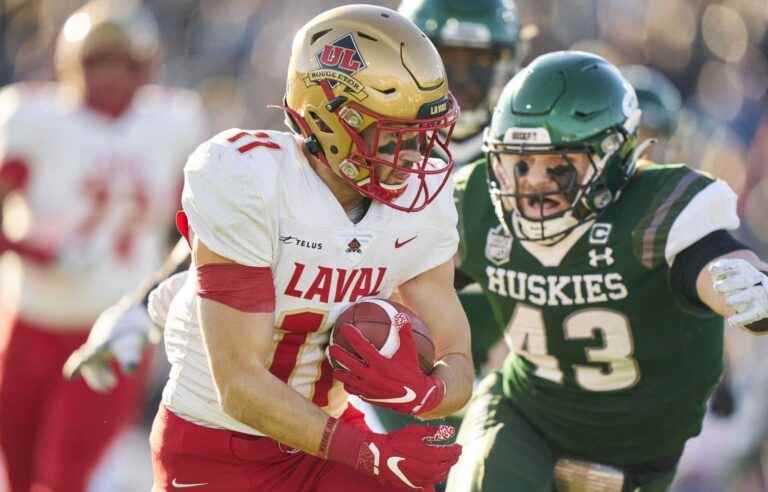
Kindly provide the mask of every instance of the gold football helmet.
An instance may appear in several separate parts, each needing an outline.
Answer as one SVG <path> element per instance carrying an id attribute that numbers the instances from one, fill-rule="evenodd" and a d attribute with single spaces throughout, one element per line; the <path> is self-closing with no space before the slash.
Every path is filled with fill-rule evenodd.
<path id="1" fill-rule="evenodd" d="M 288 122 L 292 129 L 306 138 L 308 149 L 339 176 L 364 195 L 400 210 L 411 212 L 423 209 L 436 197 L 448 179 L 453 161 L 447 146 L 460 110 L 449 90 L 442 61 L 430 40 L 410 21 L 396 11 L 371 5 L 349 5 L 330 10 L 309 21 L 295 36 L 288 71 L 285 107 Z M 420 187 L 406 203 L 395 203 L 408 185 Z M 447 155 L 447 163 L 429 159 L 430 153 L 438 149 Z M 387 180 L 387 175 L 402 177 L 396 184 Z M 428 179 L 430 175 L 441 175 L 441 179 Z"/>
<path id="2" fill-rule="evenodd" d="M 66 21 L 58 38 L 55 54 L 55 62 L 59 79 L 81 82 L 83 62 L 92 57 L 107 53 L 122 53 L 139 63 L 151 63 L 159 48 L 159 40 L 157 24 L 152 14 L 135 0 L 95 0 L 86 4 L 71 15 Z"/>

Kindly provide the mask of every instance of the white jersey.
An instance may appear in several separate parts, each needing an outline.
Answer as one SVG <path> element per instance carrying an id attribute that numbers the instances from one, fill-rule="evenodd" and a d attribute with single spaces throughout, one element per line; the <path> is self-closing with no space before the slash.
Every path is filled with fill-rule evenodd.
<path id="1" fill-rule="evenodd" d="M 117 119 L 108 118 L 78 103 L 71 89 L 52 83 L 11 85 L 0 92 L 0 163 L 19 159 L 28 169 L 28 182 L 24 189 L 9 196 L 4 203 L 4 232 L 11 238 L 56 251 L 58 256 L 48 265 L 40 266 L 10 253 L 4 256 L 0 272 L 2 295 L 25 319 L 51 327 L 88 327 L 102 311 L 139 283 L 160 264 L 167 248 L 167 236 L 177 204 L 183 164 L 186 158 L 203 139 L 206 125 L 201 102 L 194 93 L 151 86 L 141 88 L 128 110 Z"/>
<path id="2" fill-rule="evenodd" d="M 389 297 L 398 285 L 453 258 L 458 245 L 457 216 L 449 184 L 432 204 L 417 213 L 404 213 L 374 201 L 363 219 L 354 225 L 329 189 L 314 171 L 291 134 L 279 132 L 246 132 L 235 129 L 223 132 L 198 148 L 185 166 L 185 183 L 182 202 L 192 231 L 210 250 L 244 265 L 271 268 L 275 284 L 276 299 L 274 340 L 269 366 L 272 373 L 333 416 L 339 416 L 346 407 L 347 396 L 339 382 L 334 380 L 325 353 L 331 327 L 339 313 L 351 303 L 365 296 Z M 259 431 L 228 417 L 221 410 L 207 360 L 196 312 L 196 277 L 193 273 L 172 303 L 164 331 L 167 356 L 172 366 L 162 401 L 173 412 L 198 424 L 259 435 Z M 416 186 L 407 188 L 401 201 L 408 204 Z"/>

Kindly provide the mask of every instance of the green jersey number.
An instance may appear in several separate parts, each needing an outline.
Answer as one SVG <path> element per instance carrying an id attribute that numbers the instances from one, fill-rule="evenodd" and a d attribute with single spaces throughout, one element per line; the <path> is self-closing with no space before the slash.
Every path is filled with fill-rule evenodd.
<path id="1" fill-rule="evenodd" d="M 621 390 L 634 386 L 641 379 L 637 361 L 633 358 L 634 348 L 632 334 L 628 319 L 621 313 L 606 309 L 593 308 L 578 311 L 567 317 L 563 323 L 564 336 L 565 340 L 594 340 L 600 334 L 603 341 L 603 347 L 586 347 L 585 352 L 587 361 L 598 365 L 573 364 L 573 368 L 576 381 L 583 389 L 598 392 Z M 557 358 L 549 354 L 544 318 L 541 309 L 518 303 L 508 325 L 505 335 L 509 344 L 516 353 L 524 357 L 536 366 L 535 375 L 562 385 L 563 373 Z"/>

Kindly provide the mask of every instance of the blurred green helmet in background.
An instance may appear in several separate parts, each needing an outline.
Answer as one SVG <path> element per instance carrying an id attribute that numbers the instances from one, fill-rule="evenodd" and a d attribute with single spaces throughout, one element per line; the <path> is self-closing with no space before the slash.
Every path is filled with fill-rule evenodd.
<path id="1" fill-rule="evenodd" d="M 520 239 L 552 244 L 559 241 L 577 226 L 594 218 L 616 200 L 635 172 L 637 155 L 643 151 L 637 145 L 637 131 L 641 117 L 635 92 L 616 67 L 597 55 L 576 51 L 563 51 L 541 55 L 516 75 L 505 87 L 496 106 L 490 126 L 486 131 L 484 149 L 488 155 L 491 198 L 502 223 Z M 529 154 L 557 154 L 564 163 L 556 173 L 550 173 L 550 178 L 557 184 L 558 192 L 526 194 L 517 187 L 517 174 L 511 189 L 503 189 L 494 171 L 494 164 L 504 154 L 518 155 L 521 161 Z M 537 198 L 543 202 L 546 193 L 566 196 L 570 205 L 568 209 L 553 215 L 534 218 L 523 216 L 519 200 Z M 590 165 L 583 176 L 578 176 L 567 154 L 585 154 Z"/>
<path id="2" fill-rule="evenodd" d="M 676 130 L 680 114 L 682 103 L 680 92 L 674 84 L 662 73 L 652 68 L 641 65 L 629 65 L 620 67 L 621 72 L 635 90 L 643 115 L 640 128 L 645 128 L 649 136 L 669 138 Z"/>
<path id="3" fill-rule="evenodd" d="M 453 134 L 453 140 L 461 140 L 479 133 L 489 121 L 491 109 L 502 88 L 518 68 L 527 51 L 527 40 L 535 29 L 521 30 L 515 0 L 405 0 L 400 5 L 399 11 L 423 30 L 436 46 L 443 59 L 450 87 L 462 110 L 461 116 Z"/>

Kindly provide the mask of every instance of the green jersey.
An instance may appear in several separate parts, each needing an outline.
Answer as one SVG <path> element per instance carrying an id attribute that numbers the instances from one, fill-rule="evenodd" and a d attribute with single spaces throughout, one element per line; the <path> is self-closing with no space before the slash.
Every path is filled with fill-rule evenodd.
<path id="1" fill-rule="evenodd" d="M 723 318 L 689 301 L 670 285 L 670 267 L 676 254 L 714 230 L 736 228 L 735 195 L 726 185 L 681 165 L 667 166 L 643 165 L 620 199 L 594 221 L 583 225 L 552 247 L 516 240 L 499 223 L 489 197 L 485 161 L 479 161 L 457 173 L 456 199 L 459 212 L 461 270 L 479 282 L 512 349 L 503 369 L 503 393 L 530 422 L 562 451 L 600 462 L 620 465 L 643 463 L 680 453 L 686 440 L 699 432 L 707 398 L 722 370 Z"/>

